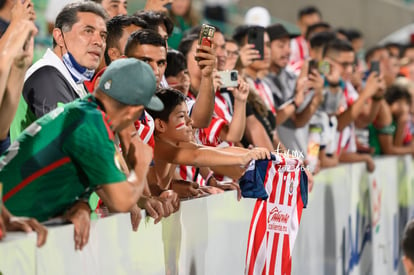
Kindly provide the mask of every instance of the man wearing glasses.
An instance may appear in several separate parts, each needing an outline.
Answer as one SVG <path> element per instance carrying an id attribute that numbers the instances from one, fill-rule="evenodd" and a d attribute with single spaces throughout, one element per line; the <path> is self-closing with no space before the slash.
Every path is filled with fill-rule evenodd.
<path id="1" fill-rule="evenodd" d="M 344 84 L 343 92 L 344 99 L 340 107 L 340 113 L 337 117 L 338 121 L 337 131 L 339 132 L 338 149 L 340 162 L 357 162 L 361 161 L 366 162 L 368 171 L 372 172 L 375 168 L 370 154 L 359 154 L 356 152 L 355 129 L 367 127 L 373 121 L 377 114 L 383 101 L 385 89 L 385 82 L 382 75 L 375 72 L 371 72 L 367 79 L 364 89 L 359 94 L 351 83 L 351 78 L 354 72 L 355 66 L 355 54 L 351 44 L 347 41 L 336 39 L 327 44 L 323 52 L 324 59 L 329 61 L 331 65 L 340 72 L 340 76 Z"/>
<path id="2" fill-rule="evenodd" d="M 271 59 L 270 72 L 267 77 L 268 83 L 273 84 L 271 88 L 276 100 L 277 122 L 277 129 L 281 142 L 285 145 L 287 149 L 300 151 L 306 158 L 309 127 L 309 121 L 322 102 L 323 80 L 316 69 L 308 70 L 308 65 L 306 61 L 299 76 L 286 69 L 291 54 L 290 41 L 292 37 L 284 27 L 280 24 L 274 24 L 266 28 L 271 42 Z"/>

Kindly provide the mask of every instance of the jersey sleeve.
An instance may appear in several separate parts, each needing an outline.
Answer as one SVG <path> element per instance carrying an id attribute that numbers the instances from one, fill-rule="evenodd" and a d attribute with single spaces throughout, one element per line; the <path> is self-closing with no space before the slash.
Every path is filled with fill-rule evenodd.
<path id="1" fill-rule="evenodd" d="M 226 121 L 216 116 L 213 116 L 213 117 L 209 126 L 209 127 L 201 129 L 197 129 L 196 132 L 195 136 L 198 143 L 201 144 L 208 146 L 212 146 L 215 147 L 219 145 L 222 141 L 220 137 L 220 133 L 223 127 L 227 125 L 228 125 Z"/>
<path id="2" fill-rule="evenodd" d="M 41 68 L 34 73 L 25 81 L 23 89 L 23 96 L 29 108 L 38 119 L 47 113 L 48 113 L 56 108 L 58 103 L 68 103 L 74 100 L 78 97 L 73 89 L 60 72 L 55 68 L 51 66 L 46 66 Z"/>
<path id="3" fill-rule="evenodd" d="M 89 186 L 93 188 L 103 184 L 108 184 L 121 182 L 126 180 L 126 176 L 121 167 L 122 160 L 122 156 L 116 148 L 111 131 L 103 118 L 97 115 L 86 115 L 84 122 L 65 140 L 64 149 L 70 156 L 81 176 L 85 177 Z"/>

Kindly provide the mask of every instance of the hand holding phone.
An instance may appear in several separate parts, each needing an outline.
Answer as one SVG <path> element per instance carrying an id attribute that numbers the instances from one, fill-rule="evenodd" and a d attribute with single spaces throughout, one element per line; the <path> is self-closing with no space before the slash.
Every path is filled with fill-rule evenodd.
<path id="1" fill-rule="evenodd" d="M 370 72 L 373 73 L 371 72 L 376 72 L 378 77 L 380 74 L 380 65 L 379 61 L 371 61 L 370 64 Z"/>
<path id="2" fill-rule="evenodd" d="M 314 69 L 318 70 L 316 69 L 318 69 L 318 65 L 317 61 L 312 59 L 312 60 L 309 61 L 308 66 L 308 75 L 311 74 Z"/>
<path id="3" fill-rule="evenodd" d="M 249 28 L 247 36 L 248 42 L 248 44 L 254 44 L 255 46 L 255 50 L 259 51 L 260 57 L 259 59 L 263 60 L 264 58 L 264 29 L 263 27 L 255 26 Z"/>
<path id="4" fill-rule="evenodd" d="M 205 24 L 203 24 L 200 31 L 199 39 L 198 43 L 199 45 L 211 47 L 212 46 L 212 42 L 214 35 L 215 31 L 215 27 Z M 196 56 L 196 60 L 198 61 L 201 59 L 197 57 Z M 199 51 L 198 49 L 197 52 Z"/>
<path id="5" fill-rule="evenodd" d="M 238 71 L 236 70 L 233 70 L 229 71 L 219 71 L 218 74 L 221 78 L 222 84 L 220 88 L 237 87 L 238 85 Z"/>

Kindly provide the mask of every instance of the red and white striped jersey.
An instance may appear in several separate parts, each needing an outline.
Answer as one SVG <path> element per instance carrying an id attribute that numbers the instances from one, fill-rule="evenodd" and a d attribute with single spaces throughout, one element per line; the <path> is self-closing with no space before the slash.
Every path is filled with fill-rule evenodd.
<path id="1" fill-rule="evenodd" d="M 176 169 L 177 169 L 176 172 L 178 172 L 181 178 L 184 180 L 192 182 L 196 182 L 201 186 L 206 186 L 204 178 L 202 177 L 200 173 L 198 173 L 197 177 L 194 181 L 194 177 L 196 176 L 196 167 L 192 166 L 179 165 Z"/>
<path id="2" fill-rule="evenodd" d="M 232 120 L 233 112 L 233 108 L 231 100 L 227 97 L 227 98 L 218 90 L 217 89 L 215 96 L 215 98 L 214 115 L 221 118 L 227 122 L 229 124 Z"/>
<path id="3" fill-rule="evenodd" d="M 266 173 L 264 181 L 265 188 L 269 196 L 267 200 L 257 199 L 254 209 L 250 227 L 246 260 L 245 274 L 251 275 L 262 274 L 281 274 L 279 275 L 291 274 L 291 257 L 295 240 L 298 233 L 302 210 L 306 206 L 307 200 L 307 182 L 305 174 L 300 168 L 298 159 L 286 159 L 281 156 L 277 156 L 276 161 L 268 161 Z"/>
<path id="4" fill-rule="evenodd" d="M 337 152 L 338 156 L 342 152 L 357 152 L 356 138 L 355 127 L 355 123 L 353 122 L 347 126 L 340 132 L 338 132 L 336 136 Z M 346 82 L 344 90 L 344 96 L 340 105 L 340 111 L 341 113 L 348 109 L 358 99 L 359 95 L 358 93 L 350 82 Z"/>
<path id="5" fill-rule="evenodd" d="M 220 132 L 224 126 L 229 124 L 225 121 L 225 120 L 216 116 L 213 116 L 210 124 L 208 128 L 198 129 L 196 129 L 195 134 L 195 138 L 197 143 L 200 144 L 207 146 L 218 147 L 226 147 L 230 144 L 220 139 Z M 224 143 L 226 144 L 221 144 Z"/>
<path id="6" fill-rule="evenodd" d="M 296 75 L 299 75 L 304 60 L 306 60 L 309 56 L 309 52 L 308 45 L 306 39 L 302 36 L 298 36 L 298 37 L 291 39 L 290 45 L 291 51 L 289 63 L 288 68 L 293 71 Z"/>
<path id="7" fill-rule="evenodd" d="M 215 100 L 215 107 L 212 119 L 209 127 L 201 129 L 195 129 L 194 135 L 196 143 L 207 146 L 216 147 L 226 147 L 230 145 L 230 144 L 220 139 L 220 132 L 224 126 L 229 124 L 232 118 L 231 111 L 229 104 L 225 98 L 217 90 Z M 178 172 L 183 180 L 194 181 L 194 177 L 196 182 L 201 186 L 205 186 L 205 182 L 200 173 L 196 178 L 196 172 L 196 168 L 191 166 L 184 166 L 180 165 L 182 166 L 178 166 Z M 195 98 L 190 92 L 188 95 L 189 98 L 193 99 Z"/>
<path id="8" fill-rule="evenodd" d="M 153 149 L 155 144 L 154 137 L 154 128 L 155 130 L 154 122 L 153 118 L 145 111 L 144 110 L 145 116 L 146 117 L 142 120 L 136 120 L 134 124 L 137 131 L 139 135 L 143 142 L 149 145 L 150 145 Z"/>
<path id="9" fill-rule="evenodd" d="M 232 107 L 230 102 L 218 91 L 216 92 L 215 101 L 214 111 L 210 125 L 206 128 L 200 129 L 196 129 L 195 134 L 196 143 L 208 146 L 217 147 L 227 147 L 232 145 L 231 143 L 224 141 L 220 138 L 220 133 L 223 127 L 230 124 L 232 120 Z"/>

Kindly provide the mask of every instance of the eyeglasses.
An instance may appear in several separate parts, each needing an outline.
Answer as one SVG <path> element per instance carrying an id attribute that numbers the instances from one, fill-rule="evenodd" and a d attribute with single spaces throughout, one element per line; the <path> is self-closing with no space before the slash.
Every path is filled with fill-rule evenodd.
<path id="1" fill-rule="evenodd" d="M 239 51 L 238 50 L 234 51 L 231 51 L 227 50 L 227 56 L 230 57 L 238 57 L 239 55 Z"/>

